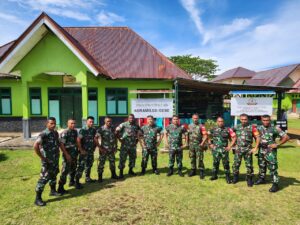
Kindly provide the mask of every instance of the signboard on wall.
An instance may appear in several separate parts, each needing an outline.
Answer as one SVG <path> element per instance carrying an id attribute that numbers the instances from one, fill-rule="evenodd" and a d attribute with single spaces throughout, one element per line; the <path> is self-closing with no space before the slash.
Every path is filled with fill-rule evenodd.
<path id="1" fill-rule="evenodd" d="M 271 97 L 255 97 L 251 98 L 247 97 L 243 98 L 244 97 L 234 97 L 232 98 L 231 99 L 231 115 L 234 116 L 238 116 L 244 113 L 251 116 L 258 116 L 267 114 L 268 115 L 272 115 L 272 108 L 273 98 Z"/>
<path id="2" fill-rule="evenodd" d="M 145 118 L 149 115 L 151 115 L 156 118 L 168 118 L 172 117 L 173 113 L 173 99 L 167 98 L 169 99 L 163 99 L 159 98 L 161 99 L 132 99 L 131 102 L 131 113 L 134 114 L 136 118 Z"/>

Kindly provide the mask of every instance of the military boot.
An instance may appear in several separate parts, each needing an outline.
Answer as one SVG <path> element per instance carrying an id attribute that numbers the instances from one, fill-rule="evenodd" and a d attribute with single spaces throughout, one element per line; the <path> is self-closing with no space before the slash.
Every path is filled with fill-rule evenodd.
<path id="1" fill-rule="evenodd" d="M 47 203 L 43 201 L 41 196 L 42 194 L 42 192 L 36 192 L 36 198 L 34 204 L 38 206 L 45 206 L 46 204 Z"/>
<path id="2" fill-rule="evenodd" d="M 167 176 L 169 176 L 173 175 L 173 168 L 169 168 L 169 170 Z"/>
<path id="3" fill-rule="evenodd" d="M 161 174 L 160 173 L 158 169 L 157 168 L 153 168 L 153 173 L 157 175 Z"/>
<path id="4" fill-rule="evenodd" d="M 278 191 L 279 189 L 279 187 L 277 183 L 273 183 L 272 187 L 269 189 L 269 192 L 273 192 L 273 193 Z"/>
<path id="5" fill-rule="evenodd" d="M 213 180 L 211 181 L 216 180 L 218 179 L 217 172 L 213 172 L 211 177 L 210 180 Z"/>
<path id="6" fill-rule="evenodd" d="M 138 175 L 134 172 L 132 166 L 129 170 L 128 174 L 134 176 Z"/>
<path id="7" fill-rule="evenodd" d="M 230 174 L 226 174 L 226 180 L 227 184 L 231 184 L 232 182 L 231 177 L 230 179 Z"/>
<path id="8" fill-rule="evenodd" d="M 179 169 L 178 170 L 178 174 L 180 177 L 184 177 L 184 173 L 183 175 L 182 170 L 181 168 Z"/>
<path id="9" fill-rule="evenodd" d="M 120 179 L 124 178 L 123 169 L 120 169 L 119 177 Z"/>
<path id="10" fill-rule="evenodd" d="M 51 188 L 49 196 L 61 196 L 62 194 L 57 192 L 55 186 L 57 185 L 51 185 L 50 188 Z"/>
<path id="11" fill-rule="evenodd" d="M 263 178 L 259 178 L 254 184 L 256 185 L 265 184 L 265 179 Z"/>
<path id="12" fill-rule="evenodd" d="M 235 184 L 239 181 L 239 174 L 234 174 L 232 183 Z"/>
<path id="13" fill-rule="evenodd" d="M 59 186 L 57 192 L 61 194 L 62 195 L 63 195 L 68 193 L 69 192 L 64 189 L 64 185 L 60 183 L 59 182 Z"/>
<path id="14" fill-rule="evenodd" d="M 79 180 L 79 178 L 76 178 L 75 181 L 75 188 L 78 189 L 82 189 L 83 187 Z"/>
<path id="15" fill-rule="evenodd" d="M 71 177 L 69 183 L 69 187 L 76 185 L 75 184 L 75 178 L 73 177 Z"/>
<path id="16" fill-rule="evenodd" d="M 204 174 L 204 170 L 201 169 L 200 172 L 200 177 L 199 175 L 200 179 L 204 179 L 205 175 Z"/>
<path id="17" fill-rule="evenodd" d="M 98 174 L 98 183 L 102 183 L 103 181 L 103 173 L 102 172 Z"/>
<path id="18" fill-rule="evenodd" d="M 196 175 L 196 169 L 192 169 L 189 174 L 188 176 L 191 177 Z"/>
<path id="19" fill-rule="evenodd" d="M 111 179 L 119 179 L 119 175 L 118 177 L 116 173 L 115 170 L 111 170 Z"/>
<path id="20" fill-rule="evenodd" d="M 90 171 L 87 171 L 86 174 L 86 178 L 85 179 L 86 183 L 93 183 L 97 181 L 93 179 L 90 177 Z"/>
<path id="21" fill-rule="evenodd" d="M 146 171 L 146 168 L 144 167 L 142 167 L 141 175 L 145 175 Z"/>
<path id="22" fill-rule="evenodd" d="M 253 185 L 253 178 L 254 177 L 251 176 L 247 177 L 247 185 L 248 187 L 252 187 Z"/>

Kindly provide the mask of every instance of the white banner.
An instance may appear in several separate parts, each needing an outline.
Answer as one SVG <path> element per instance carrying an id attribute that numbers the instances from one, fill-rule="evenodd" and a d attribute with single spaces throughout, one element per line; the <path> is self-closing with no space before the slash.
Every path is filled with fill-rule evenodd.
<path id="1" fill-rule="evenodd" d="M 266 114 L 271 116 L 272 114 L 272 108 L 273 98 L 269 97 L 258 97 L 250 98 L 234 97 L 232 98 L 231 99 L 231 115 L 234 116 L 239 116 L 239 115 L 244 113 L 251 116 L 258 116 Z"/>
<path id="2" fill-rule="evenodd" d="M 131 113 L 134 114 L 136 118 L 145 118 L 149 115 L 151 115 L 156 118 L 169 118 L 173 116 L 173 99 L 167 98 L 169 99 L 132 99 L 131 102 Z"/>

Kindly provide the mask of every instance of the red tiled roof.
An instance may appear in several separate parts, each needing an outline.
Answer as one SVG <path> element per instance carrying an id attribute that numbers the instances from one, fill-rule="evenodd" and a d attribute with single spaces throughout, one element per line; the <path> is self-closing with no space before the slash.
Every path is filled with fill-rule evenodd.
<path id="1" fill-rule="evenodd" d="M 44 18 L 48 20 L 80 53 L 100 74 L 107 76 L 113 79 L 131 78 L 140 79 L 172 79 L 179 78 L 192 79 L 188 74 L 173 63 L 165 56 L 143 39 L 139 35 L 129 28 L 125 27 L 67 27 L 63 28 L 45 13 L 42 13 L 27 29 L 15 42 L 12 42 L 0 48 L 0 62 L 3 62 L 4 59 L 33 28 L 40 20 Z"/>
<path id="2" fill-rule="evenodd" d="M 246 81 L 246 84 L 255 85 L 275 86 L 279 86 L 279 85 L 284 79 L 288 77 L 290 73 L 294 71 L 300 64 L 292 64 L 294 65 L 290 65 L 278 68 L 268 70 L 264 71 L 257 72 L 255 76 L 253 76 L 250 80 Z"/>
<path id="3" fill-rule="evenodd" d="M 219 81 L 231 78 L 250 78 L 254 76 L 255 75 L 255 71 L 250 70 L 242 67 L 239 67 L 235 68 L 228 70 L 223 73 L 219 75 L 215 78 L 212 81 L 212 82 Z"/>

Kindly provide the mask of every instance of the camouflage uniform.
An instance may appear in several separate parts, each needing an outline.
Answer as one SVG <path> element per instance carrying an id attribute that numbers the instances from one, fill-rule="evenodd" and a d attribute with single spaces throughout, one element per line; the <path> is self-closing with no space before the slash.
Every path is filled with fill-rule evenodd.
<path id="1" fill-rule="evenodd" d="M 76 178 L 80 179 L 82 176 L 83 171 L 85 170 L 86 177 L 89 177 L 94 160 L 94 153 L 96 146 L 94 140 L 94 139 L 96 135 L 96 129 L 92 127 L 90 128 L 86 127 L 82 127 L 84 128 L 80 129 L 78 137 L 81 139 L 81 145 L 82 147 L 86 152 L 88 154 L 84 155 L 80 154 L 77 168 L 76 173 Z"/>
<path id="2" fill-rule="evenodd" d="M 183 169 L 182 168 L 183 151 L 182 148 L 182 135 L 186 133 L 186 128 L 185 130 L 184 126 L 179 126 L 172 124 L 170 124 L 170 125 L 166 127 L 166 131 L 168 134 L 169 156 L 169 168 L 173 169 L 175 161 L 175 157 L 176 157 L 177 165 L 179 170 Z"/>
<path id="3" fill-rule="evenodd" d="M 152 168 L 155 169 L 157 168 L 157 153 L 158 155 L 157 148 L 157 138 L 158 134 L 161 134 L 162 128 L 155 125 L 151 126 L 150 125 L 146 125 L 141 128 L 143 135 L 145 146 L 142 151 L 142 160 L 141 167 L 143 168 L 147 168 L 147 164 L 148 162 L 149 156 L 151 156 Z"/>
<path id="4" fill-rule="evenodd" d="M 272 180 L 272 182 L 276 184 L 279 182 L 279 178 L 277 169 L 278 169 L 277 153 L 277 149 L 272 149 L 267 146 L 275 143 L 275 139 L 278 137 L 282 137 L 286 135 L 286 133 L 279 128 L 277 128 L 273 126 L 265 127 L 262 125 L 258 127 L 258 130 L 260 134 L 261 139 L 260 140 L 260 146 L 258 154 L 259 176 L 260 178 L 264 179 L 266 175 L 266 170 L 268 166 Z"/>
<path id="5" fill-rule="evenodd" d="M 195 170 L 197 166 L 196 164 L 198 158 L 198 165 L 201 171 L 204 171 L 205 169 L 203 160 L 204 156 L 204 154 L 203 150 L 200 145 L 202 142 L 203 135 L 207 134 L 206 133 L 205 127 L 203 125 L 199 124 L 191 123 L 188 128 L 189 142 L 189 155 L 191 162 L 191 169 L 194 170 Z"/>
<path id="6" fill-rule="evenodd" d="M 64 145 L 66 150 L 69 154 L 71 157 L 71 162 L 67 162 L 67 161 L 64 155 L 63 156 L 62 170 L 59 183 L 63 184 L 63 186 L 66 182 L 68 173 L 70 176 L 70 181 L 74 181 L 75 176 L 76 172 L 78 155 L 78 150 L 76 142 L 77 141 L 78 133 L 76 129 L 72 130 L 73 129 L 65 129 L 61 134 L 61 141 Z"/>
<path id="7" fill-rule="evenodd" d="M 221 158 L 223 165 L 225 174 L 229 175 L 230 173 L 229 158 L 229 153 L 225 149 L 228 145 L 228 141 L 230 138 L 235 136 L 235 135 L 234 131 L 230 128 L 222 127 L 216 127 L 210 130 L 210 134 L 212 135 L 212 142 L 215 147 L 212 149 L 213 159 L 213 173 L 217 174 L 219 170 L 219 166 Z"/>
<path id="8" fill-rule="evenodd" d="M 234 158 L 234 162 L 232 167 L 233 173 L 234 174 L 238 175 L 239 173 L 239 169 L 241 164 L 242 158 L 244 158 L 246 167 L 247 169 L 247 177 L 252 177 L 253 175 L 253 157 L 251 152 L 252 148 L 253 138 L 257 137 L 259 134 L 255 126 L 247 124 L 248 125 L 242 126 L 240 123 L 234 130 L 236 134 L 237 138 L 235 153 Z"/>
<path id="9" fill-rule="evenodd" d="M 103 172 L 106 159 L 110 160 L 109 161 L 110 169 L 111 171 L 115 171 L 115 152 L 117 149 L 117 141 L 115 133 L 115 128 L 111 126 L 112 127 L 108 127 L 104 126 L 100 127 L 97 132 L 98 136 L 101 137 L 101 148 L 105 150 L 105 152 L 100 151 L 99 160 L 98 170 L 98 174 L 102 174 Z"/>
<path id="10" fill-rule="evenodd" d="M 41 152 L 42 156 L 47 160 L 43 161 L 42 162 L 42 166 L 40 176 L 40 178 L 37 183 L 36 188 L 36 192 L 43 192 L 45 185 L 49 182 L 50 186 L 55 186 L 56 184 L 56 179 L 57 175 L 59 172 L 59 146 L 60 144 L 59 135 L 57 131 L 50 131 L 49 129 L 45 129 L 44 131 L 40 133 L 38 137 L 36 142 L 40 144 L 41 146 Z"/>
<path id="11" fill-rule="evenodd" d="M 127 156 L 129 156 L 129 168 L 134 168 L 137 155 L 136 154 L 136 148 L 138 140 L 138 134 L 140 131 L 140 127 L 134 123 L 132 125 L 128 122 L 123 122 L 125 123 L 120 124 L 117 128 L 119 132 L 120 138 L 122 141 L 120 152 L 119 170 L 123 170 L 125 168 L 125 164 L 127 159 Z"/>

